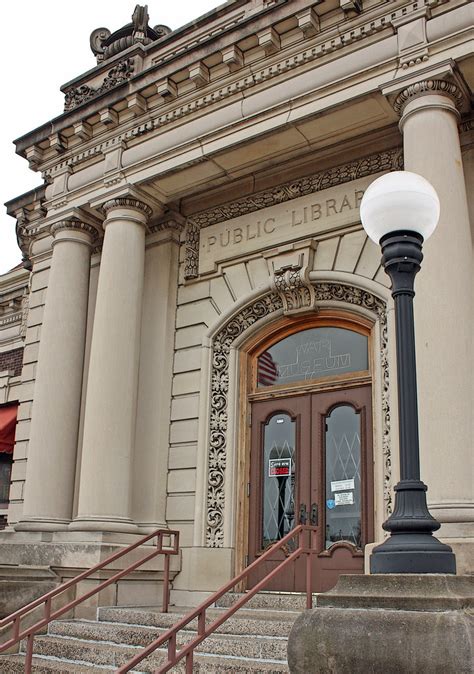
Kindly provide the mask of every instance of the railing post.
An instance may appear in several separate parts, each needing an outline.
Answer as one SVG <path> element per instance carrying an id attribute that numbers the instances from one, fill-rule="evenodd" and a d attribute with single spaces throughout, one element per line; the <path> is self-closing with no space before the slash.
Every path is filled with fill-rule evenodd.
<path id="1" fill-rule="evenodd" d="M 170 558 L 169 554 L 165 554 L 164 568 L 163 591 L 163 613 L 167 613 L 169 606 L 169 596 L 170 592 L 169 587 L 169 576 L 170 562 Z"/>
<path id="2" fill-rule="evenodd" d="M 168 641 L 168 659 L 173 665 L 176 657 L 176 645 L 177 637 L 176 633 L 173 633 L 170 637 Z"/>
<path id="3" fill-rule="evenodd" d="M 312 553 L 309 549 L 306 555 L 306 608 L 311 610 L 312 606 Z"/>
<path id="4" fill-rule="evenodd" d="M 34 634 L 30 634 L 27 638 L 27 643 L 25 659 L 25 674 L 31 674 L 32 670 L 33 647 L 34 641 Z"/>
<path id="5" fill-rule="evenodd" d="M 186 656 L 186 674 L 193 674 L 193 651 L 191 650 Z"/>
<path id="6" fill-rule="evenodd" d="M 200 636 L 204 634 L 206 630 L 206 622 L 205 617 L 206 619 L 205 609 L 199 614 L 198 619 L 198 633 Z"/>

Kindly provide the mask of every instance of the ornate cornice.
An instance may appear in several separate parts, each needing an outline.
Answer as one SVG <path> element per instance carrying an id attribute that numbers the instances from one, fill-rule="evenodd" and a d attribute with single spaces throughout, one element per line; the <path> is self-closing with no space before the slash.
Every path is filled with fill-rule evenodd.
<path id="1" fill-rule="evenodd" d="M 54 223 L 50 228 L 50 233 L 55 237 L 58 232 L 64 230 L 73 231 L 75 230 L 84 232 L 90 235 L 92 241 L 95 241 L 98 237 L 98 232 L 96 228 L 91 225 L 80 220 L 76 218 L 71 218 L 63 220 Z"/>
<path id="2" fill-rule="evenodd" d="M 439 94 L 447 96 L 452 99 L 456 106 L 457 110 L 461 110 L 464 102 L 464 97 L 460 88 L 455 84 L 442 79 L 427 79 L 408 86 L 398 95 L 394 102 L 393 107 L 396 113 L 401 116 L 407 103 L 421 96 L 432 94 Z"/>
<path id="3" fill-rule="evenodd" d="M 270 65 L 258 68 L 254 72 L 237 77 L 233 72 L 231 81 L 222 84 L 220 80 L 217 88 L 212 88 L 212 80 L 205 93 L 194 96 L 190 100 L 185 94 L 186 102 L 180 103 L 181 94 L 169 98 L 170 102 L 160 108 L 160 113 L 152 119 L 138 123 L 129 129 L 79 152 L 71 154 L 58 165 L 47 167 L 44 172 L 45 176 L 55 171 L 62 164 L 73 166 L 83 163 L 102 153 L 113 144 L 142 136 L 175 123 L 190 115 L 194 114 L 200 110 L 219 103 L 223 100 L 250 89 L 273 78 L 277 78 L 289 72 L 294 72 L 322 58 L 337 57 L 337 52 L 376 33 L 391 29 L 392 21 L 398 18 L 407 16 L 416 11 L 422 6 L 432 7 L 442 4 L 447 0 L 421 0 L 395 10 L 387 11 L 370 20 L 341 32 L 331 31 L 329 35 L 325 32 L 318 35 L 318 43 L 313 46 L 299 49 L 296 53 L 283 57 Z M 89 93 L 80 87 L 68 93 L 77 101 L 72 103 L 73 107 L 87 100 L 84 96 L 94 97 L 98 94 L 98 90 Z M 113 86 L 118 85 L 113 72 L 110 81 L 114 80 Z"/>
<path id="4" fill-rule="evenodd" d="M 128 208 L 140 211 L 144 213 L 149 219 L 153 212 L 150 206 L 139 200 L 131 197 L 118 197 L 108 201 L 103 204 L 102 209 L 107 216 L 110 210 L 117 208 Z"/>
<path id="5" fill-rule="evenodd" d="M 238 217 L 258 210 L 284 202 L 379 172 L 386 171 L 401 170 L 403 166 L 403 159 L 402 152 L 399 148 L 375 154 L 302 178 L 242 198 L 189 216 L 186 228 L 186 251 L 185 274 L 186 279 L 196 278 L 198 274 L 199 232 L 201 228 Z"/>

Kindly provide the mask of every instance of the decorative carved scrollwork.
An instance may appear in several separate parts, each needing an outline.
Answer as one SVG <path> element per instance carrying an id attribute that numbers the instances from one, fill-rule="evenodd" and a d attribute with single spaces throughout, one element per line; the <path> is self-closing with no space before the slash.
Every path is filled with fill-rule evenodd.
<path id="1" fill-rule="evenodd" d="M 303 267 L 302 260 L 296 265 L 287 265 L 275 270 L 271 285 L 280 296 L 283 304 L 283 309 L 285 314 L 290 314 L 316 309 L 316 300 L 314 287 L 309 280 L 309 270 L 307 266 Z"/>
<path id="2" fill-rule="evenodd" d="M 132 76 L 134 68 L 132 58 L 122 61 L 112 68 L 108 73 L 100 87 L 96 88 L 85 85 L 67 91 L 65 95 L 65 111 L 69 111 L 99 95 L 127 81 Z"/>
<path id="3" fill-rule="evenodd" d="M 207 547 L 222 547 L 224 539 L 224 516 L 225 494 L 224 490 L 227 452 L 228 407 L 230 354 L 233 342 L 249 328 L 271 314 L 283 308 L 284 304 L 280 294 L 270 290 L 268 294 L 240 310 L 215 336 L 212 343 L 212 359 L 210 429 L 208 456 L 206 543 Z M 317 283 L 313 288 L 316 302 L 334 301 L 361 307 L 370 311 L 378 318 L 380 334 L 380 357 L 382 376 L 382 448 L 384 464 L 384 500 L 386 515 L 390 513 L 392 508 L 391 483 L 390 405 L 389 392 L 388 338 L 386 306 L 382 300 L 369 292 L 345 283 Z"/>
<path id="4" fill-rule="evenodd" d="M 101 27 L 96 29 L 91 33 L 90 38 L 90 47 L 93 53 L 96 56 L 98 64 L 99 63 L 104 60 L 105 47 L 104 43 L 111 34 L 111 31 L 107 28 Z"/>

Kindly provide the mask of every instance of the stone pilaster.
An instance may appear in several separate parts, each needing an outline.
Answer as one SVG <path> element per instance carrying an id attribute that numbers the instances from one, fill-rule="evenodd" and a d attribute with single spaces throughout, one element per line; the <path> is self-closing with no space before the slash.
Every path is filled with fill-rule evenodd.
<path id="1" fill-rule="evenodd" d="M 23 517 L 15 527 L 19 530 L 58 530 L 67 528 L 72 516 L 72 512 L 83 368 L 90 265 L 91 245 L 97 234 L 95 228 L 73 217 L 55 224 L 50 228 L 54 239 L 50 274 L 41 333 L 28 454 Z"/>
<path id="2" fill-rule="evenodd" d="M 131 518 L 133 453 L 136 420 L 140 334 L 144 277 L 145 237 L 148 220 L 152 212 L 148 205 L 132 197 L 120 197 L 107 202 L 103 206 L 106 218 L 92 339 L 84 425 L 83 445 L 77 517 L 70 527 L 77 530 L 132 531 L 136 529 Z"/>
<path id="3" fill-rule="evenodd" d="M 405 169 L 422 175 L 432 183 L 441 199 L 441 214 L 437 229 L 424 247 L 424 261 L 416 282 L 415 314 L 416 326 L 422 479 L 428 484 L 428 501 L 431 512 L 442 524 L 441 537 L 473 537 L 474 505 L 472 477 L 473 448 L 472 429 L 473 400 L 472 389 L 473 356 L 472 351 L 472 267 L 473 263 L 472 244 L 458 125 L 465 94 L 455 82 L 440 78 L 423 80 L 412 84 L 399 93 L 393 105 L 401 117 L 400 126 L 403 133 Z"/>
<path id="4" fill-rule="evenodd" d="M 167 470 L 169 455 L 170 403 L 172 393 L 173 365 L 178 279 L 180 233 L 183 227 L 177 216 L 173 215 L 151 227 L 146 246 L 139 379 L 133 479 L 134 483 L 132 506 L 133 517 L 142 531 L 149 531 L 166 526 Z"/>

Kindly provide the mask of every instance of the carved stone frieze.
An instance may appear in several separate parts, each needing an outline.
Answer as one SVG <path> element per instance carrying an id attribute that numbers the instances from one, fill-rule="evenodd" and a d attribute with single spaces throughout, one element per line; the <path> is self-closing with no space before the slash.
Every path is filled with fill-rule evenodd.
<path id="1" fill-rule="evenodd" d="M 363 177 L 383 171 L 401 170 L 403 166 L 403 158 L 401 149 L 395 149 L 371 155 L 361 159 L 277 186 L 269 190 L 262 191 L 195 214 L 188 218 L 186 229 L 186 246 L 185 279 L 192 279 L 198 277 L 199 247 L 199 232 L 201 228 L 238 217 L 271 206 L 278 204 Z"/>
<path id="2" fill-rule="evenodd" d="M 463 93 L 456 84 L 440 79 L 428 79 L 413 84 L 404 89 L 397 97 L 394 102 L 393 107 L 396 113 L 401 116 L 404 108 L 408 102 L 422 96 L 432 94 L 441 94 L 449 96 L 454 102 L 458 111 L 462 108 L 464 101 Z"/>
<path id="3" fill-rule="evenodd" d="M 224 538 L 225 476 L 227 460 L 229 385 L 230 352 L 235 340 L 252 326 L 258 327 L 258 322 L 284 307 L 284 302 L 280 294 L 272 290 L 266 295 L 243 308 L 227 322 L 215 336 L 212 342 L 211 403 L 209 423 L 210 428 L 208 454 L 207 507 L 206 526 L 206 547 L 218 548 L 223 546 Z M 315 301 L 320 302 L 329 301 L 358 306 L 370 311 L 378 320 L 380 335 L 380 351 L 379 355 L 382 375 L 382 442 L 384 481 L 384 495 L 385 515 L 390 514 L 392 508 L 391 481 L 390 407 L 389 390 L 388 338 L 386 306 L 382 300 L 369 292 L 353 286 L 340 283 L 325 282 L 314 284 Z"/>
<path id="4" fill-rule="evenodd" d="M 316 309 L 316 301 L 315 290 L 309 278 L 309 268 L 301 263 L 294 265 L 287 265 L 274 270 L 272 282 L 272 287 L 280 296 L 283 306 L 283 310 L 285 314 L 292 314 Z"/>
<path id="5" fill-rule="evenodd" d="M 129 58 L 120 62 L 108 71 L 107 75 L 100 86 L 96 88 L 86 85 L 81 85 L 80 87 L 74 88 L 66 92 L 64 110 L 69 111 L 84 103 L 129 80 L 133 73 L 134 69 L 134 65 L 133 58 Z"/>

